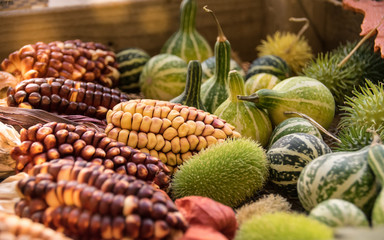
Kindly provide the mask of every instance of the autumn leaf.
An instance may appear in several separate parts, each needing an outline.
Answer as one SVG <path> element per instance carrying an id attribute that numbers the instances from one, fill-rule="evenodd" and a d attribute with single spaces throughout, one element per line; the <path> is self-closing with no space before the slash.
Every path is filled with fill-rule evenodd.
<path id="1" fill-rule="evenodd" d="M 357 12 L 361 13 L 365 15 L 361 27 L 362 31 L 361 31 L 360 35 L 364 36 L 371 33 L 371 31 L 377 29 L 377 35 L 375 41 L 375 51 L 381 50 L 381 55 L 384 59 L 384 26 L 383 22 L 384 14 L 384 1 L 362 0 L 343 0 L 343 7 L 346 9 L 353 10 Z"/>

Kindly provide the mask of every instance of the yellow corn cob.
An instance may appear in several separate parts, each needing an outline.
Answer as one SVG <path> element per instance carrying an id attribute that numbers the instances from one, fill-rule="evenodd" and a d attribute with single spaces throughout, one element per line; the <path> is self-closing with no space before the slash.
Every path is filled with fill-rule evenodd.
<path id="1" fill-rule="evenodd" d="M 194 154 L 207 147 L 218 142 L 221 142 L 230 137 L 240 137 L 240 134 L 234 130 L 234 127 L 216 116 L 195 108 L 169 102 L 145 99 L 136 99 L 116 104 L 113 109 L 108 111 L 107 116 L 107 126 L 105 130 L 107 136 L 118 141 L 157 157 L 171 169 L 176 170 L 179 165 Z"/>

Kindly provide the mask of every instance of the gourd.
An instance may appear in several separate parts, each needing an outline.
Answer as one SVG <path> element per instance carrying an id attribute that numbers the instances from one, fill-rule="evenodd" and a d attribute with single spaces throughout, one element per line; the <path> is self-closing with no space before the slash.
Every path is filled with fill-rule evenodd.
<path id="1" fill-rule="evenodd" d="M 333 121 L 335 110 L 335 104 L 334 99 L 329 89 L 320 82 L 315 79 L 300 76 L 283 80 L 271 89 L 263 89 L 259 90 L 255 93 L 248 96 L 237 96 L 241 100 L 246 100 L 254 102 L 257 107 L 264 108 L 268 111 L 272 123 L 276 126 L 289 117 L 284 113 L 291 111 L 302 113 L 312 118 L 324 128 L 328 128 Z"/>
<path id="2" fill-rule="evenodd" d="M 331 151 L 327 144 L 320 139 L 312 135 L 304 133 L 293 133 L 282 137 L 273 144 L 267 152 L 267 157 L 270 163 L 270 181 L 276 188 L 286 193 L 287 197 L 297 198 L 297 181 L 303 168 L 314 159 L 320 156 L 331 152 Z"/>
<path id="3" fill-rule="evenodd" d="M 216 65 L 216 61 L 215 56 L 212 56 L 201 63 L 203 75 L 202 80 L 204 82 L 213 76 L 215 71 Z M 237 70 L 243 78 L 244 76 L 245 78 L 245 73 L 241 66 L 233 59 L 230 59 L 230 70 Z"/>
<path id="4" fill-rule="evenodd" d="M 189 62 L 187 74 L 186 85 L 183 93 L 177 97 L 169 101 L 173 103 L 178 103 L 199 109 L 206 111 L 200 97 L 200 92 L 202 77 L 202 70 L 200 62 L 196 60 L 193 60 Z"/>
<path id="5" fill-rule="evenodd" d="M 246 80 L 247 80 L 254 75 L 260 73 L 268 73 L 274 75 L 280 79 L 281 80 L 283 80 L 292 76 L 292 73 L 290 68 L 286 62 L 284 60 L 277 56 L 271 55 L 266 55 L 256 59 L 252 62 L 250 67 L 246 75 Z"/>
<path id="6" fill-rule="evenodd" d="M 330 199 L 342 199 L 353 203 L 367 214 L 371 211 L 377 192 L 377 186 L 375 181 L 375 177 L 372 171 L 369 167 L 367 162 L 369 146 L 358 151 L 348 152 L 336 152 L 323 155 L 315 159 L 306 166 L 301 173 L 299 178 L 297 187 L 299 199 L 305 209 L 309 211 L 323 201 Z"/>
<path id="7" fill-rule="evenodd" d="M 161 49 L 161 53 L 167 53 L 179 56 L 180 57 L 187 62 L 191 60 L 198 60 L 201 62 L 213 55 L 212 50 L 209 44 L 205 38 L 197 31 L 195 26 L 196 22 L 196 16 L 197 4 L 196 0 L 182 0 L 180 7 L 180 26 L 177 32 L 176 32 L 169 38 Z"/>
<path id="8" fill-rule="evenodd" d="M 229 83 L 230 93 L 228 99 L 221 104 L 216 110 L 214 114 L 223 119 L 235 127 L 238 132 L 244 137 L 248 137 L 258 142 L 263 146 L 267 145 L 272 130 L 272 126 L 267 114 L 263 111 L 254 106 L 254 104 L 250 102 L 238 100 L 237 95 L 245 93 L 244 85 L 244 81 L 240 74 L 236 70 L 232 70 L 229 74 Z"/>
<path id="9" fill-rule="evenodd" d="M 279 83 L 281 81 L 276 76 L 268 73 L 259 73 L 252 76 L 248 79 L 247 80 L 245 84 L 245 88 L 246 94 L 250 95 L 251 94 L 261 89 L 272 89 L 275 85 Z"/>
<path id="10" fill-rule="evenodd" d="M 142 71 L 144 66 L 150 58 L 149 54 L 143 50 L 139 48 L 129 48 L 122 50 L 116 54 L 116 60 L 118 64 L 118 69 L 120 73 L 119 82 L 118 86 L 120 90 L 125 91 L 131 91 L 138 90 L 140 77 Z"/>
<path id="11" fill-rule="evenodd" d="M 147 98 L 159 100 L 167 100 L 167 101 L 176 97 L 182 93 L 185 87 L 187 68 L 187 64 L 184 60 L 179 57 L 175 55 L 169 54 L 159 54 L 152 57 L 145 65 L 143 69 L 141 74 L 139 83 L 141 91 L 144 95 Z"/>
<path id="12" fill-rule="evenodd" d="M 201 85 L 201 95 L 202 101 L 208 112 L 213 113 L 219 105 L 225 101 L 228 97 L 228 92 L 227 87 L 228 83 L 228 74 L 230 70 L 230 65 L 231 47 L 229 42 L 225 36 L 217 19 L 213 12 L 205 7 L 206 11 L 212 14 L 216 22 L 218 29 L 218 35 L 215 47 L 216 68 L 213 76 Z"/>
<path id="13" fill-rule="evenodd" d="M 340 199 L 330 199 L 322 202 L 309 212 L 309 217 L 317 220 L 331 227 L 364 227 L 362 226 L 368 227 L 369 223 L 364 213 L 357 207 L 353 204 L 347 201 Z"/>
<path id="14" fill-rule="evenodd" d="M 305 133 L 313 135 L 319 138 L 320 139 L 322 139 L 322 136 L 318 129 L 308 120 L 300 117 L 292 117 L 285 120 L 275 127 L 271 135 L 269 142 L 269 147 L 282 137 L 293 133 Z"/>
<path id="15" fill-rule="evenodd" d="M 370 167 L 374 173 L 382 188 L 384 183 L 384 145 L 381 143 L 380 136 L 374 132 L 372 144 L 368 151 L 368 163 Z M 372 213 L 372 225 L 375 227 L 380 225 L 384 225 L 384 190 L 382 189 L 378 195 L 377 199 L 375 201 Z"/>

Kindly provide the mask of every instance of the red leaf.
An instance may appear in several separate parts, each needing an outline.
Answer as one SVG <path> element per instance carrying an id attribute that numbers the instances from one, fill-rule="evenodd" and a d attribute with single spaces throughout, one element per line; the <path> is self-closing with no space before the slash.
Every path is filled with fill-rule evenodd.
<path id="1" fill-rule="evenodd" d="M 382 20 L 384 16 L 384 1 L 360 0 L 343 0 L 343 5 L 345 9 L 349 9 L 364 14 L 365 16 L 361 26 L 362 31 L 361 31 L 360 35 L 364 36 L 368 34 L 369 32 L 377 27 L 377 35 L 375 41 L 375 51 L 379 51 L 381 48 L 381 55 L 384 59 L 384 24 Z"/>
<path id="2" fill-rule="evenodd" d="M 237 228 L 237 223 L 235 213 L 232 208 L 215 201 L 209 198 L 197 196 L 190 196 L 175 200 L 175 203 L 180 212 L 182 213 L 191 227 L 195 225 L 202 225 L 206 227 L 210 227 L 215 230 L 220 232 L 228 238 L 233 239 L 235 232 Z M 200 227 L 198 231 L 203 231 Z"/>

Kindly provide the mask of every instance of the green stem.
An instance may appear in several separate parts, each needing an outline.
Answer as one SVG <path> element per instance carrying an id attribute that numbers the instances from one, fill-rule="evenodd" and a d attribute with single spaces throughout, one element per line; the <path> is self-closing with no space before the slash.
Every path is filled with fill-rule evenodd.
<path id="1" fill-rule="evenodd" d="M 247 96 L 243 95 L 238 95 L 237 98 L 239 100 L 247 101 L 257 103 L 259 102 L 259 97 L 257 93 L 253 93 L 253 94 Z"/>
<path id="2" fill-rule="evenodd" d="M 197 5 L 196 0 L 183 0 L 180 7 L 181 16 L 180 17 L 180 30 L 183 32 L 193 32 L 195 29 L 196 13 L 197 9 Z"/>
<path id="3" fill-rule="evenodd" d="M 232 102 L 237 102 L 239 101 L 237 96 L 240 95 L 244 95 L 245 93 L 244 81 L 240 74 L 235 70 L 233 70 L 229 72 L 229 98 L 230 98 Z"/>

